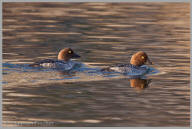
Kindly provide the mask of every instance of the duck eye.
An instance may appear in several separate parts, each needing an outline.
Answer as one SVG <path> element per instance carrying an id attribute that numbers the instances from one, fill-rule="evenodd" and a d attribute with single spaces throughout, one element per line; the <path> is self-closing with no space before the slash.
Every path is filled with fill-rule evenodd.
<path id="1" fill-rule="evenodd" d="M 143 56 L 140 57 L 143 59 L 145 59 L 145 57 Z"/>
<path id="2" fill-rule="evenodd" d="M 69 54 L 73 53 L 71 52 L 73 51 L 68 51 Z"/>

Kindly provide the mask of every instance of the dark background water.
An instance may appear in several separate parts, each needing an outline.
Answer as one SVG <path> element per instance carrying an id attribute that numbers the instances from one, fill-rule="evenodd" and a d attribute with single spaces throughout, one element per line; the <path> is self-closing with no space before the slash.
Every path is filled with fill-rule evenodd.
<path id="1" fill-rule="evenodd" d="M 158 74 L 150 75 L 145 79 L 130 79 L 123 76 L 113 77 L 105 77 L 98 75 L 88 75 L 84 73 L 75 73 L 67 75 L 53 71 L 27 71 L 23 68 L 3 66 L 3 125 L 6 126 L 189 126 L 190 120 L 190 51 L 190 3 L 55 3 L 51 3 L 3 3 L 3 62 L 11 65 L 26 64 L 45 58 L 56 58 L 59 50 L 66 47 L 71 47 L 76 52 L 82 56 L 78 61 L 83 63 L 90 67 L 101 67 L 116 63 L 128 63 L 132 54 L 141 50 L 147 53 L 154 64 L 152 67 L 160 71 Z"/>

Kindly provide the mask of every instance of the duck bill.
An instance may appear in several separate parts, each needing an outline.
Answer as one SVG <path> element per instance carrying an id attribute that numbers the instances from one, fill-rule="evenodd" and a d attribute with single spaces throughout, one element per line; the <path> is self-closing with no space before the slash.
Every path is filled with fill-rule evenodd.
<path id="1" fill-rule="evenodd" d="M 153 64 L 148 57 L 147 62 L 148 64 L 152 65 Z"/>
<path id="2" fill-rule="evenodd" d="M 72 57 L 73 58 L 80 58 L 80 56 L 78 54 L 74 53 Z"/>

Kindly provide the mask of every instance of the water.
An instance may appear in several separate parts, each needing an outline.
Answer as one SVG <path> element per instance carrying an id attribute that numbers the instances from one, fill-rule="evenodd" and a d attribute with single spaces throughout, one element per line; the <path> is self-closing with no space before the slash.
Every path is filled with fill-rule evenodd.
<path id="1" fill-rule="evenodd" d="M 112 126 L 189 126 L 190 120 L 190 50 L 190 20 L 189 16 L 190 5 L 187 3 L 3 3 L 3 109 L 3 125 L 8 126 Z M 38 60 L 49 58 L 56 58 L 59 50 L 66 47 L 70 47 L 82 57 L 75 61 L 81 62 L 85 65 L 79 72 L 60 72 L 52 70 L 38 69 L 31 69 L 26 65 Z M 154 65 L 149 66 L 155 70 L 143 77 L 133 78 L 115 73 L 101 73 L 96 71 L 111 64 L 122 63 L 128 63 L 132 54 L 140 50 L 145 51 Z"/>

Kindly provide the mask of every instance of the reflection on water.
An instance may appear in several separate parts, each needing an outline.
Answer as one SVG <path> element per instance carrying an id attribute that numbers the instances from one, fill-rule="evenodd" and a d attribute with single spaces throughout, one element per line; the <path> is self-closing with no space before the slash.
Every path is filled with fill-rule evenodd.
<path id="1" fill-rule="evenodd" d="M 7 71 L 2 73 L 4 74 L 2 75 L 16 76 L 12 78 L 4 78 L 4 83 L 9 83 L 9 86 L 22 85 L 26 85 L 27 83 L 31 85 L 37 85 L 40 83 L 50 83 L 61 82 L 59 83 L 67 82 L 94 81 L 104 80 L 117 79 L 124 78 L 132 80 L 138 79 L 140 79 L 135 81 L 140 85 L 140 83 L 146 83 L 144 82 L 138 82 L 141 78 L 142 81 L 146 77 L 143 75 L 129 75 L 123 74 L 116 72 L 105 72 L 100 69 L 102 68 L 96 68 L 89 66 L 88 68 L 87 66 L 82 64 L 83 65 L 79 68 L 70 70 L 71 71 L 64 71 L 60 69 L 52 69 L 37 67 L 30 67 L 29 64 L 17 64 L 3 63 L 3 71 Z M 149 71 L 147 75 L 160 74 L 159 71 L 151 67 L 148 71 Z M 134 81 L 132 84 L 134 85 Z"/>
<path id="2" fill-rule="evenodd" d="M 137 78 L 135 79 L 130 79 L 130 86 L 134 88 L 137 88 L 135 89 L 139 91 L 143 90 L 143 89 L 148 87 L 150 82 L 152 81 L 150 80 Z"/>
<path id="3" fill-rule="evenodd" d="M 190 90 L 189 86 L 190 64 L 190 21 L 189 15 L 190 5 L 187 3 L 3 3 L 3 125 L 6 126 L 189 126 L 190 118 Z M 80 70 L 68 72 L 59 72 L 54 70 L 29 68 L 27 65 L 35 61 L 48 58 L 56 58 L 59 50 L 66 47 L 71 47 L 82 56 L 77 61 L 86 64 Z M 132 54 L 141 50 L 147 53 L 154 65 L 151 66 L 151 72 L 144 77 L 134 77 L 126 76 L 116 73 L 105 73 L 98 71 L 99 69 L 115 63 L 128 63 Z"/>

